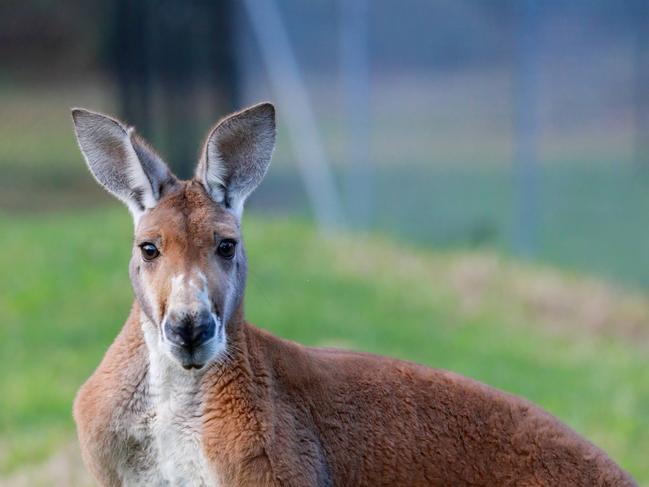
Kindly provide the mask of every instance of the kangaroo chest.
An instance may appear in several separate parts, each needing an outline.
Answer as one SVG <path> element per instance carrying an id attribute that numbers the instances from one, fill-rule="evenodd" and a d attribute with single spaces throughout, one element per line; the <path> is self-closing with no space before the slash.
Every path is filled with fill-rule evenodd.
<path id="1" fill-rule="evenodd" d="M 126 438 L 119 470 L 120 476 L 124 485 L 215 486 L 219 484 L 203 453 L 202 436 L 202 404 L 198 377 L 175 370 L 162 364 L 151 364 L 146 383 L 142 385 L 139 397 L 121 419 L 123 434 Z"/>

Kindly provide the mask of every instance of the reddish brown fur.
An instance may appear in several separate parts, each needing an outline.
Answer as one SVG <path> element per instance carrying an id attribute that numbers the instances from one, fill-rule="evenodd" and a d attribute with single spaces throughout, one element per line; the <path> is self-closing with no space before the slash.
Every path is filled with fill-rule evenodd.
<path id="1" fill-rule="evenodd" d="M 218 206 L 213 204 L 200 183 L 194 181 L 178 184 L 179 189 L 160 201 L 158 205 L 143 218 L 137 229 L 134 241 L 136 246 L 144 242 L 154 242 L 164 254 L 164 266 L 157 261 L 143 263 L 136 257 L 134 265 L 138 266 L 137 272 L 143 272 L 159 298 L 159 317 L 164 315 L 171 277 L 175 274 L 188 273 L 194 268 L 206 269 L 210 268 L 210 259 L 214 254 L 215 234 L 220 239 L 227 238 L 240 239 L 239 227 L 236 220 L 230 213 Z M 136 295 L 141 292 L 136 288 Z M 214 289 L 219 286 L 209 286 Z M 217 278 L 209 274 L 208 277 Z"/>
<path id="2" fill-rule="evenodd" d="M 229 360 L 213 362 L 202 377 L 202 438 L 204 454 L 224 485 L 255 486 L 269 485 L 294 486 L 329 485 L 352 486 L 402 485 L 407 486 L 507 486 L 632 486 L 635 482 L 604 453 L 542 410 L 526 401 L 452 373 L 370 354 L 308 348 L 273 336 L 245 322 L 241 305 L 228 325 Z M 119 485 L 119 478 L 111 459 L 113 450 L 128 447 L 128 440 L 110 426 L 113 418 L 139 414 L 137 397 L 146 394 L 148 356 L 139 322 L 140 310 L 136 300 L 126 324 L 94 374 L 80 390 L 73 409 L 85 462 L 102 485 Z M 226 212 L 209 203 L 195 182 L 164 198 L 138 230 L 138 238 L 163 228 L 176 266 L 199 262 L 204 254 L 202 240 L 218 224 L 221 231 L 239 232 L 236 223 Z M 191 215 L 190 220 L 179 218 L 179 214 Z"/>

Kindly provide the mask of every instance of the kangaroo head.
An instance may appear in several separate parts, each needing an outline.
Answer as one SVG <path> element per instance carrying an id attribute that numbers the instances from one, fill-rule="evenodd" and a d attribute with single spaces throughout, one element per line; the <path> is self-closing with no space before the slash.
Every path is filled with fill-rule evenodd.
<path id="1" fill-rule="evenodd" d="M 158 348 L 186 369 L 199 368 L 214 360 L 225 350 L 229 331 L 242 304 L 247 270 L 246 257 L 240 233 L 240 223 L 245 200 L 261 181 L 269 165 L 275 141 L 275 114 L 273 104 L 263 103 L 229 116 L 217 124 L 207 137 L 194 178 L 188 181 L 178 180 L 161 159 L 133 130 L 113 118 L 81 109 L 72 110 L 78 144 L 92 174 L 102 186 L 128 206 L 135 222 L 133 250 L 129 268 L 132 284 L 143 315 L 142 320 L 147 344 Z"/>

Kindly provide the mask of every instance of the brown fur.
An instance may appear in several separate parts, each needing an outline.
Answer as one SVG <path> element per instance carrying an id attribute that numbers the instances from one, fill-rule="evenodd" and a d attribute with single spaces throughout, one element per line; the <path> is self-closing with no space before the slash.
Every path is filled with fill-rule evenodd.
<path id="1" fill-rule="evenodd" d="M 236 219 L 228 212 L 212 202 L 199 182 L 177 183 L 177 191 L 162 199 L 158 205 L 143 218 L 137 228 L 134 243 L 136 247 L 143 242 L 154 242 L 164 254 L 164 265 L 158 260 L 143 263 L 139 256 L 139 251 L 135 247 L 131 264 L 132 279 L 135 283 L 144 278 L 151 284 L 158 299 L 158 317 L 164 316 L 167 298 L 170 292 L 170 279 L 174 274 L 189 273 L 193 268 L 208 269 L 212 267 L 210 261 L 215 260 L 214 251 L 215 240 L 227 238 L 240 239 L 240 233 Z M 205 272 L 210 281 L 218 280 L 218 273 Z M 147 302 L 141 296 L 142 292 L 136 285 L 135 291 L 140 303 Z M 212 281 L 208 287 L 217 293 L 220 287 Z M 151 317 L 157 315 L 146 310 Z M 138 274 L 138 279 L 134 279 L 133 273 Z"/>
<path id="2" fill-rule="evenodd" d="M 381 485 L 424 486 L 632 486 L 634 481 L 601 451 L 545 412 L 526 401 L 455 374 L 397 360 L 367 354 L 308 348 L 273 336 L 245 322 L 240 304 L 228 325 L 228 356 L 207 366 L 200 383 L 202 446 L 210 466 L 225 486 L 377 486 Z M 83 456 L 92 473 L 102 485 L 121 485 L 113 459 L 115 451 L 129 449 L 135 440 L 114 427 L 115 417 L 124 422 L 146 415 L 148 355 L 140 323 L 141 310 L 137 300 L 124 327 L 95 372 L 80 390 L 73 407 Z M 165 251 L 175 269 L 205 260 L 212 230 L 238 235 L 238 226 L 226 211 L 211 203 L 198 183 L 180 183 L 181 190 L 166 196 L 139 224 L 135 240 L 164 232 Z M 134 263 L 131 272 L 141 272 Z"/>

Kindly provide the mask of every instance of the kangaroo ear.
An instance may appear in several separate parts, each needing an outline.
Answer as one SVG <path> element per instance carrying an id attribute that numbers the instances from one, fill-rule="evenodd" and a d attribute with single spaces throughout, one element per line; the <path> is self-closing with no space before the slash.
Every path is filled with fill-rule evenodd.
<path id="1" fill-rule="evenodd" d="M 218 123 L 207 138 L 201 159 L 197 168 L 196 179 L 202 183 L 214 201 L 231 210 L 236 216 L 241 217 L 245 200 L 260 183 L 268 169 L 275 143 L 275 109 L 271 103 L 261 103 L 227 117 Z"/>
<path id="2" fill-rule="evenodd" d="M 72 114 L 77 139 L 80 149 L 91 172 L 100 184 L 128 206 L 136 222 L 145 210 L 154 207 L 162 195 L 177 183 L 177 180 L 157 154 L 136 134 L 132 128 L 128 128 L 118 121 L 107 116 L 82 109 L 73 109 Z"/>

